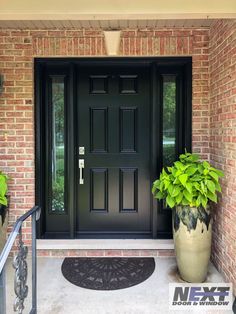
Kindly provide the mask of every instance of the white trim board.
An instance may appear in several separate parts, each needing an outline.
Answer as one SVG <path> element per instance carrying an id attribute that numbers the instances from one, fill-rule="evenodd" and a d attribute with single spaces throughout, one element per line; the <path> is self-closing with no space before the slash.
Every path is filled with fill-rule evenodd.
<path id="1" fill-rule="evenodd" d="M 37 250 L 68 250 L 70 249 L 75 250 L 88 250 L 92 249 L 97 250 L 154 250 L 170 250 L 174 249 L 174 245 L 173 240 L 164 240 L 142 239 L 83 239 L 74 239 L 62 240 L 60 239 L 56 240 L 37 240 Z"/>

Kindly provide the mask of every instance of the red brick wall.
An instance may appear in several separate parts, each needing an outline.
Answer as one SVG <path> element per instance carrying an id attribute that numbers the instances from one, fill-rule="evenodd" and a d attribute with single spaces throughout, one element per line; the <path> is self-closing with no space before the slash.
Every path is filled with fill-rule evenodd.
<path id="1" fill-rule="evenodd" d="M 210 27 L 210 37 L 209 58 L 210 66 L 209 70 L 210 74 L 210 159 L 213 164 L 224 171 L 225 175 L 222 181 L 223 188 L 221 201 L 216 207 L 214 216 L 215 222 L 214 226 L 213 249 L 213 261 L 224 275 L 227 280 L 234 283 L 236 295 L 236 21 L 227 22 L 219 21 Z"/>
<path id="2" fill-rule="evenodd" d="M 11 201 L 10 222 L 15 221 L 17 217 L 34 204 L 34 134 L 33 63 L 34 57 L 81 56 L 102 56 L 106 55 L 104 44 L 103 32 L 87 30 L 7 30 L 0 30 L 0 73 L 4 75 L 4 91 L 0 96 L 0 168 L 7 172 L 11 177 L 10 187 Z M 209 159 L 209 72 L 209 62 L 208 58 L 209 50 L 209 30 L 204 28 L 180 29 L 135 30 L 123 30 L 120 48 L 120 56 L 193 56 L 193 151 L 200 153 L 204 158 Z M 25 232 L 25 238 L 30 238 L 30 224 Z"/>

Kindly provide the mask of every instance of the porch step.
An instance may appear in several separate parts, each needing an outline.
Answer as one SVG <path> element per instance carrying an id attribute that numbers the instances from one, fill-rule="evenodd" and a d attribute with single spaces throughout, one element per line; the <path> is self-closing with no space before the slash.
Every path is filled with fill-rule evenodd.
<path id="1" fill-rule="evenodd" d="M 125 256 L 129 257 L 138 256 L 151 256 L 155 257 L 158 256 L 162 257 L 167 256 L 174 256 L 174 247 L 173 240 L 156 240 L 146 239 L 128 240 L 119 239 L 105 240 L 101 239 L 97 240 L 91 239 L 82 239 L 78 240 L 37 240 L 37 255 L 40 256 L 59 257 L 72 256 L 86 256 L 90 257 L 97 256 L 104 256 L 108 257 Z"/>

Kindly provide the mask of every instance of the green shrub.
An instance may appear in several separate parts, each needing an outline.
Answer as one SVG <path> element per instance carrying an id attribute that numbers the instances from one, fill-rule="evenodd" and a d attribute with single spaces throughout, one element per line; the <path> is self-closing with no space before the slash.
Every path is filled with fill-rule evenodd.
<path id="1" fill-rule="evenodd" d="M 217 202 L 217 192 L 221 192 L 221 188 L 219 182 L 219 177 L 223 177 L 223 173 L 213 167 L 206 161 L 199 161 L 199 156 L 195 154 L 186 153 L 179 156 L 179 161 L 174 162 L 172 167 L 163 168 L 159 178 L 153 184 L 152 192 L 155 198 L 159 200 L 165 199 L 169 207 L 172 208 L 178 205 L 194 207 L 202 207 L 206 208 L 209 201 Z"/>
<path id="2" fill-rule="evenodd" d="M 6 175 L 2 172 L 0 170 L 0 204 L 6 206 L 7 206 L 8 201 L 7 200 L 6 193 L 7 195 L 7 183 L 8 179 L 7 175 Z"/>

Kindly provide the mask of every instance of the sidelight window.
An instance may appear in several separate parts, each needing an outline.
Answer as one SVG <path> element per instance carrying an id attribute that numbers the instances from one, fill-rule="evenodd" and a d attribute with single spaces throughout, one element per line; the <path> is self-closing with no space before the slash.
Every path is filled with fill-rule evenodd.
<path id="1" fill-rule="evenodd" d="M 64 194 L 65 186 L 64 182 L 65 168 L 65 141 L 64 108 L 64 77 L 52 77 L 52 88 L 51 111 L 51 120 L 52 124 L 51 135 L 51 148 L 52 152 L 51 175 L 51 212 L 64 212 Z"/>
<path id="2" fill-rule="evenodd" d="M 163 132 L 162 130 L 163 138 L 162 142 L 163 148 L 163 166 L 169 166 L 175 161 L 176 157 L 176 75 L 164 75 L 163 78 Z"/>

